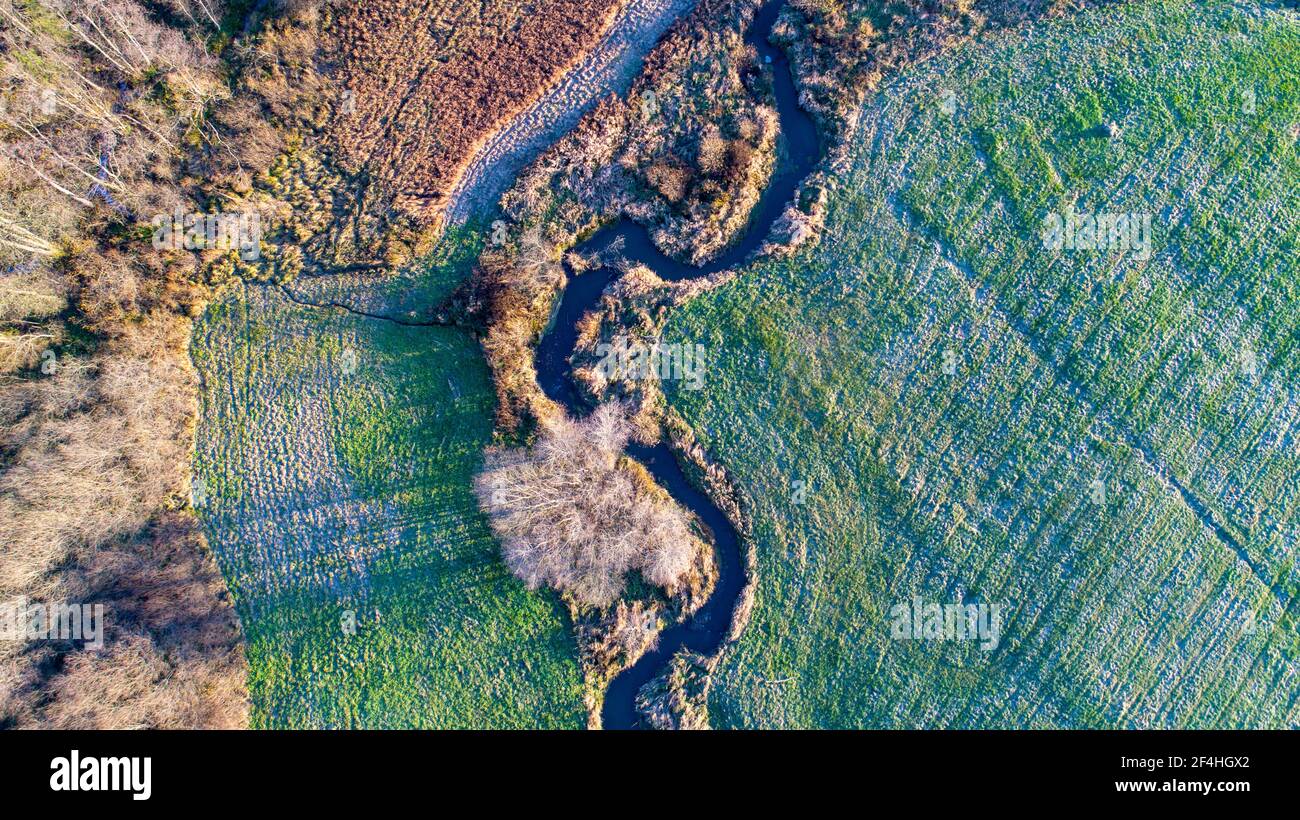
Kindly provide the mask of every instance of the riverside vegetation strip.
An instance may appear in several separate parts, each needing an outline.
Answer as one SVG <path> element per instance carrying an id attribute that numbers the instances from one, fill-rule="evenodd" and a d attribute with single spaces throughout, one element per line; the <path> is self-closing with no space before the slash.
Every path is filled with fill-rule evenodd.
<path id="1" fill-rule="evenodd" d="M 745 41 L 772 70 L 772 89 L 780 120 L 786 162 L 765 189 L 743 239 L 730 247 L 725 254 L 698 268 L 670 260 L 654 247 L 646 230 L 627 219 L 603 231 L 573 250 L 576 255 L 596 255 L 617 244 L 624 262 L 619 266 L 585 271 L 581 287 L 567 287 L 548 331 L 537 344 L 538 381 L 551 399 L 563 405 L 569 414 L 581 415 L 585 408 L 573 384 L 569 364 L 582 337 L 578 326 L 598 304 L 609 280 L 633 264 L 650 266 L 649 277 L 702 280 L 741 261 L 760 248 L 820 155 L 815 125 L 798 107 L 790 67 L 781 52 L 767 42 L 784 2 L 771 0 L 758 9 L 745 34 Z M 679 655 L 706 669 L 740 624 L 734 622 L 747 605 L 742 594 L 753 578 L 745 575 L 739 535 L 733 522 L 705 495 L 690 485 L 666 443 L 630 447 L 629 454 L 646 466 L 660 486 L 673 495 L 675 501 L 703 521 L 713 539 L 720 574 L 708 601 L 688 618 L 658 636 L 657 645 L 610 681 L 602 707 L 602 727 L 617 729 L 641 725 L 646 700 L 637 701 L 648 683 L 673 671 L 671 665 Z"/>
<path id="2" fill-rule="evenodd" d="M 626 332 L 651 342 L 674 306 L 730 278 L 724 268 L 761 244 L 760 252 L 783 254 L 816 236 L 835 165 L 817 171 L 790 195 L 804 172 L 791 170 L 817 157 L 811 123 L 797 111 L 781 68 L 782 56 L 741 33 L 769 30 L 786 42 L 801 31 L 843 27 L 840 17 L 799 22 L 807 6 L 720 1 L 704 3 L 653 53 L 627 104 L 604 105 L 537 161 L 502 200 L 512 224 L 495 250 L 485 254 L 466 301 L 486 317 L 486 349 L 498 391 L 498 425 L 511 440 L 537 425 L 547 436 L 562 413 L 581 412 L 581 404 L 619 400 L 632 414 L 643 446 L 628 449 L 637 458 L 659 463 L 654 475 L 680 498 L 695 496 L 692 506 L 710 522 L 724 560 L 734 552 L 722 535 L 744 522 L 733 485 L 695 442 L 689 428 L 665 408 L 655 383 L 612 379 L 590 355 Z M 733 593 L 738 573 L 724 571 L 705 611 L 671 593 L 666 601 L 635 589 L 628 604 L 669 615 L 661 651 L 641 658 L 645 642 L 619 639 L 630 630 L 621 606 L 612 614 L 570 599 L 579 632 L 589 703 L 593 709 L 607 696 L 604 714 L 616 727 L 634 724 L 637 711 L 659 727 L 707 727 L 704 704 L 723 629 L 732 640 L 744 626 L 753 598 L 752 548 L 742 596 Z M 868 44 L 856 43 L 852 59 L 899 65 L 898 38 L 917 44 L 918 59 L 981 28 L 1020 19 L 1014 14 L 990 19 L 955 7 L 936 17 L 914 4 L 891 18 L 890 32 L 877 42 L 868 25 Z M 818 108 L 824 126 L 839 141 L 850 135 L 853 88 L 847 88 Z M 782 149 L 797 158 L 786 172 L 772 177 L 776 151 L 773 102 L 781 111 Z M 667 469 L 677 455 L 710 496 L 695 495 L 686 478 Z M 589 515 L 583 495 L 559 506 L 573 519 Z M 483 496 L 493 517 L 508 519 L 513 511 Z M 683 639 L 696 654 L 679 654 L 664 669 L 662 665 Z M 738 233 L 752 217 L 754 231 L 737 245 Z M 664 256 L 700 263 L 726 254 L 702 269 Z M 647 688 L 645 675 L 664 670 Z M 802 59 L 798 69 L 803 74 L 814 61 Z M 572 277 L 558 271 L 561 255 Z M 674 453 L 659 443 L 666 433 Z M 565 371 L 572 350 L 573 373 Z"/>
<path id="3" fill-rule="evenodd" d="M 583 413 L 562 370 L 580 330 L 581 313 L 599 297 L 623 239 L 638 243 L 632 255 L 697 276 L 697 268 L 671 262 L 650 247 L 648 234 L 628 226 L 602 232 L 564 258 L 575 275 L 570 283 L 556 260 L 585 237 L 625 216 L 649 227 L 658 246 L 689 259 L 709 258 L 731 244 L 772 173 L 776 114 L 771 107 L 771 67 L 763 68 L 746 32 L 766 34 L 782 4 L 768 4 L 762 26 L 753 20 L 760 4 L 743 0 L 708 0 L 678 25 L 647 59 L 650 66 L 626 100 L 611 100 L 585 118 L 576 130 L 543 155 L 502 200 L 511 224 L 487 253 L 462 299 L 487 324 L 484 344 L 498 390 L 498 423 L 505 440 L 525 446 L 493 457 L 512 462 L 534 458 L 538 446 L 528 436 L 536 428 L 541 446 L 571 426 L 563 416 Z M 692 648 L 713 652 L 725 631 L 734 591 L 716 595 L 712 549 L 693 568 L 660 590 L 635 582 L 615 608 L 581 594 L 564 595 L 577 626 L 590 721 L 597 726 L 608 681 L 653 647 L 643 639 L 646 624 L 666 642 L 665 657 L 689 634 Z M 490 493 L 493 477 L 485 474 L 481 499 L 515 553 L 551 549 L 548 543 L 529 544 L 509 500 L 519 493 Z M 637 457 L 617 467 L 631 476 L 645 475 L 641 462 L 680 499 L 691 489 L 682 475 L 666 471 L 674 457 L 660 444 L 653 459 L 634 447 L 628 451 Z M 600 514 L 588 492 L 547 500 L 563 520 L 581 521 Z M 632 725 L 638 684 L 608 689 L 617 726 Z M 649 444 L 659 439 L 659 421 L 639 402 L 615 413 L 631 412 L 637 440 Z M 699 495 L 691 503 L 720 537 L 732 525 Z M 655 725 L 704 725 L 704 717 L 656 709 Z M 738 585 L 734 537 L 723 552 L 726 586 Z M 676 518 L 676 501 L 666 498 L 655 502 L 664 521 Z M 652 676 L 663 661 L 653 653 L 640 666 Z M 640 538 L 637 533 L 608 532 L 600 538 Z M 793 108 L 793 92 L 788 89 L 782 104 Z M 693 632 L 707 621 L 703 642 Z M 789 191 L 770 209 L 777 215 Z"/>

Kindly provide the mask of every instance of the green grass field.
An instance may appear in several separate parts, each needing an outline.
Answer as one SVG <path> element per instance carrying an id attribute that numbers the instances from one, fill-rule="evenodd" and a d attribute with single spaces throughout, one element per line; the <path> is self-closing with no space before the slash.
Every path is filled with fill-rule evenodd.
<path id="1" fill-rule="evenodd" d="M 404 326 L 338 311 L 296 305 L 275 290 L 252 285 L 236 289 L 211 307 L 196 329 L 193 356 L 204 383 L 196 445 L 196 476 L 202 480 L 201 513 L 243 621 L 247 642 L 254 727 L 581 727 L 585 721 L 574 642 L 557 598 L 528 591 L 508 574 L 469 487 L 491 435 L 492 393 L 479 346 L 461 330 Z M 299 283 L 294 290 L 316 303 L 344 297 L 361 308 L 398 316 L 436 302 L 466 270 L 462 260 L 475 249 L 451 236 L 434 259 L 411 275 L 375 285 L 359 279 Z"/>
<path id="2" fill-rule="evenodd" d="M 754 619 L 717 674 L 709 705 L 714 726 L 912 727 L 1293 726 L 1300 722 L 1295 547 L 1300 538 L 1300 333 L 1300 157 L 1300 16 L 1275 4 L 1154 0 L 1101 9 L 992 36 L 909 72 L 869 100 L 820 245 L 781 263 L 765 262 L 674 315 L 667 338 L 706 344 L 713 364 L 705 390 L 672 392 L 671 399 L 750 498 L 761 573 Z M 913 600 L 999 603 L 1006 611 L 999 647 L 891 639 L 890 607 Z M 1072 205 L 1075 212 L 1147 215 L 1152 248 L 1045 249 L 1044 220 Z"/>

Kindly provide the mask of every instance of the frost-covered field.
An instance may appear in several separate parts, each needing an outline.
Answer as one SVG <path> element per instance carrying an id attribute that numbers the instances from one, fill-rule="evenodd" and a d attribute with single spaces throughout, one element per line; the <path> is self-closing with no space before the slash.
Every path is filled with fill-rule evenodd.
<path id="1" fill-rule="evenodd" d="M 1300 17 L 1276 4 L 1160 1 L 1125 4 L 996 35 L 910 72 L 869 101 L 820 246 L 783 263 L 761 263 L 728 286 L 689 305 L 670 322 L 669 340 L 705 344 L 713 360 L 704 390 L 674 392 L 671 399 L 750 497 L 761 572 L 755 618 L 717 674 L 710 705 L 714 726 L 1290 726 L 1300 722 L 1295 552 L 1300 533 L 1299 219 Z M 896 638 L 896 605 L 917 602 L 1000 606 L 997 643 Z"/>
<path id="2" fill-rule="evenodd" d="M 250 285 L 227 293 L 196 327 L 193 355 L 203 382 L 195 462 L 201 497 L 195 498 L 244 623 L 247 641 L 254 727 L 581 727 L 584 722 L 576 654 L 563 612 L 552 597 L 529 592 L 507 572 L 469 486 L 491 434 L 492 392 L 478 346 L 465 332 L 441 327 L 405 327 L 332 309 L 299 306 L 274 289 Z M 434 303 L 463 269 L 462 257 L 431 262 L 433 273 L 367 287 L 365 280 L 304 282 L 293 287 L 297 296 L 317 303 L 344 297 L 361 309 L 404 317 L 409 309 Z"/>

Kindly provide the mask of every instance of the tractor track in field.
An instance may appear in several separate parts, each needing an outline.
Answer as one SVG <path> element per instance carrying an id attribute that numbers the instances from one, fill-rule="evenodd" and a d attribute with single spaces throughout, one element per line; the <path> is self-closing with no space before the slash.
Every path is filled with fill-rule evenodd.
<path id="1" fill-rule="evenodd" d="M 906 229 L 922 240 L 934 246 L 941 259 L 955 270 L 968 285 L 975 288 L 981 304 L 989 309 L 996 318 L 1022 340 L 1052 375 L 1058 387 L 1083 405 L 1092 419 L 1108 432 L 1112 441 L 1120 442 L 1137 454 L 1144 465 L 1163 486 L 1182 502 L 1213 537 L 1227 549 L 1272 593 L 1283 608 L 1288 606 L 1290 597 L 1248 550 L 1243 541 L 1214 507 L 1178 476 L 1151 444 L 1114 417 L 1111 409 L 1084 384 L 1075 379 L 1062 364 L 1053 357 L 1048 347 L 1028 323 L 1008 310 L 1000 300 L 999 294 L 984 284 L 966 261 L 938 235 L 924 226 L 920 219 L 894 196 L 890 203 L 895 216 Z"/>

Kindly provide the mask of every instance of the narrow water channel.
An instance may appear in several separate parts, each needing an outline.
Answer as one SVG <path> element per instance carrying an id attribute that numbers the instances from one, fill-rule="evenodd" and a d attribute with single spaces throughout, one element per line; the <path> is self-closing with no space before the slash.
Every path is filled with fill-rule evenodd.
<path id="1" fill-rule="evenodd" d="M 786 0 L 770 0 L 759 9 L 746 36 L 762 62 L 772 65 L 775 95 L 781 131 L 782 160 L 762 196 L 743 238 L 718 258 L 701 268 L 681 263 L 658 252 L 644 227 L 626 219 L 602 230 L 575 249 L 582 254 L 599 251 L 622 239 L 622 257 L 644 264 L 665 280 L 690 279 L 740 265 L 758 248 L 820 156 L 818 135 L 811 117 L 799 107 L 790 67 L 783 53 L 768 42 L 769 35 Z M 712 596 L 694 616 L 662 633 L 657 647 L 615 678 L 607 692 L 601 715 L 606 729 L 642 728 L 634 702 L 641 687 L 659 674 L 678 651 L 685 649 L 707 655 L 717 651 L 729 630 L 731 615 L 745 582 L 738 534 L 724 514 L 686 479 L 668 446 L 662 443 L 652 447 L 631 445 L 627 454 L 641 462 L 678 503 L 695 514 L 714 535 L 719 563 L 719 579 Z M 569 360 L 577 343 L 577 322 L 596 305 L 605 288 L 619 272 L 607 266 L 575 277 L 571 272 L 551 331 L 542 338 L 537 351 L 538 378 L 543 391 L 575 416 L 584 416 L 591 410 L 580 400 L 571 381 Z"/>

